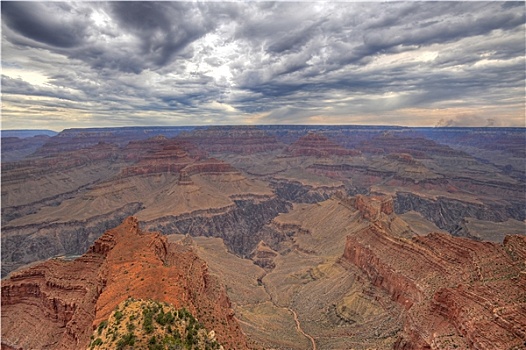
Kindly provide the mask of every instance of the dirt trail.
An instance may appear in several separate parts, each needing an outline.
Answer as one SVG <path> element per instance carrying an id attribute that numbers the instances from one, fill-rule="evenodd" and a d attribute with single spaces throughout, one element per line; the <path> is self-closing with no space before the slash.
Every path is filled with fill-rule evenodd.
<path id="1" fill-rule="evenodd" d="M 289 311 L 293 313 L 294 317 L 297 327 L 298 331 L 310 340 L 312 344 L 312 349 L 315 350 L 317 349 L 316 344 L 316 343 L 313 337 L 306 333 L 302 330 L 300 322 L 297 316 L 297 314 L 293 309 L 289 308 L 287 308 Z"/>
<path id="2" fill-rule="evenodd" d="M 316 343 L 313 337 L 302 330 L 304 329 L 301 328 L 301 324 L 298 318 L 297 314 L 292 308 L 288 307 L 282 307 L 277 304 L 274 300 L 266 284 L 263 280 L 267 273 L 265 273 L 260 279 L 261 283 L 263 286 L 265 291 L 269 297 L 270 300 L 276 307 L 285 309 L 292 313 L 293 314 L 297 329 L 300 333 L 311 341 L 312 345 L 312 350 L 317 350 Z"/>

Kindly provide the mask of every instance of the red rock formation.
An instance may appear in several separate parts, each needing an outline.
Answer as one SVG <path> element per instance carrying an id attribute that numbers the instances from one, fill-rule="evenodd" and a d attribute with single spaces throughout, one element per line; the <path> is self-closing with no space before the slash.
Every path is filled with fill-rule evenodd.
<path id="1" fill-rule="evenodd" d="M 355 203 L 356 208 L 362 212 L 362 218 L 373 218 L 371 225 L 358 233 L 348 236 L 343 258 L 360 268 L 368 277 L 373 284 L 387 292 L 393 300 L 403 306 L 406 310 L 404 329 L 395 349 L 450 349 L 454 348 L 497 349 L 518 349 L 523 347 L 526 341 L 526 236 L 508 236 L 502 245 L 488 242 L 479 242 L 437 233 L 408 239 L 392 234 L 389 229 L 389 220 L 377 214 L 393 212 L 387 200 L 381 211 L 379 201 L 357 197 Z"/>
<path id="2" fill-rule="evenodd" d="M 264 131 L 251 126 L 237 126 L 235 127 L 211 127 L 204 130 L 196 130 L 190 133 L 178 136 L 178 138 L 189 141 L 196 144 L 201 148 L 211 153 L 221 153 L 225 152 L 239 154 L 252 154 L 273 151 L 284 147 L 275 137 L 268 134 Z"/>
<path id="3" fill-rule="evenodd" d="M 122 176 L 130 176 L 159 173 L 169 173 L 176 174 L 184 172 L 183 176 L 179 178 L 181 184 L 190 184 L 191 180 L 189 177 L 196 174 L 211 173 L 223 173 L 227 172 L 238 173 L 238 170 L 234 168 L 228 163 L 212 158 L 207 158 L 204 152 L 197 149 L 194 145 L 187 142 L 173 139 L 169 140 L 161 136 L 158 136 L 154 138 L 142 141 L 131 142 L 124 151 L 127 160 L 136 160 L 137 162 L 133 165 L 125 168 L 122 172 Z"/>
<path id="4" fill-rule="evenodd" d="M 313 132 L 309 132 L 308 134 L 302 137 L 287 148 L 287 153 L 293 156 L 306 156 L 325 157 L 333 155 L 340 156 L 346 155 L 355 156 L 360 154 L 360 152 L 355 150 L 346 149 L 329 140 L 323 135 L 317 134 Z"/>
<path id="5" fill-rule="evenodd" d="M 166 238 L 158 233 L 144 233 L 139 230 L 137 219 L 129 218 L 118 227 L 108 231 L 95 242 L 85 255 L 73 261 L 50 260 L 16 273 L 2 281 L 2 348 L 31 349 L 69 349 L 86 348 L 93 329 L 112 312 L 115 307 L 129 296 L 144 299 L 150 298 L 170 303 L 177 307 L 186 307 L 209 329 L 214 329 L 218 340 L 228 348 L 243 349 L 247 348 L 246 342 L 237 322 L 225 291 L 216 278 L 209 274 L 206 263 L 197 256 L 191 247 L 167 242 Z"/>
<path id="6" fill-rule="evenodd" d="M 380 214 L 391 215 L 394 211 L 394 205 L 392 197 L 382 196 L 371 196 L 369 197 L 361 195 L 357 195 L 354 200 L 354 207 L 361 212 L 363 218 L 374 223 L 380 219 Z"/>

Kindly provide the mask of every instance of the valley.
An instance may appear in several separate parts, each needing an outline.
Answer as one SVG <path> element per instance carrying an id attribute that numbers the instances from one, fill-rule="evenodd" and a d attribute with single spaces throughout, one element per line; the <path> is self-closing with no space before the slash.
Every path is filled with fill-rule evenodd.
<path id="1" fill-rule="evenodd" d="M 2 348 L 11 349 L 88 347 L 93 330 L 126 298 L 151 299 L 189 310 L 225 349 L 470 349 L 522 349 L 526 341 L 526 170 L 524 128 L 423 128 L 343 126 L 226 126 L 222 127 L 178 127 L 67 129 L 54 136 L 32 136 L 28 140 L 9 137 L 8 145 L 24 144 L 24 152 L 15 152 L 15 146 L 2 150 Z M 81 256 L 70 261 L 59 257 Z"/>

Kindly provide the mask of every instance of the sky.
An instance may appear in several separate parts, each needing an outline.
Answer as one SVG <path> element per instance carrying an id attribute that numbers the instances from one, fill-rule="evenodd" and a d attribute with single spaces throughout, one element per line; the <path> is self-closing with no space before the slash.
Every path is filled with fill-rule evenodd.
<path id="1" fill-rule="evenodd" d="M 525 2 L 268 2 L 264 1 L 242 2 L 11 2 L 1 1 L 2 29 L 2 129 L 62 129 L 76 127 L 269 124 L 333 124 L 435 126 L 525 126 Z"/>

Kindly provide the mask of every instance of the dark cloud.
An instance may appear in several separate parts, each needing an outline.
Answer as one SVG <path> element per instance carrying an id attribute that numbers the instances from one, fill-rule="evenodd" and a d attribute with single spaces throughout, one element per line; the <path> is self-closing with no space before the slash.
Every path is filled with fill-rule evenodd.
<path id="1" fill-rule="evenodd" d="M 31 40 L 48 45 L 60 48 L 72 48 L 80 45 L 85 41 L 87 23 L 80 13 L 75 14 L 70 12 L 72 10 L 67 4 L 59 3 L 52 3 L 48 4 L 29 2 L 19 2 L 3 1 L 1 6 L 2 14 L 2 19 L 7 26 L 17 33 Z M 57 12 L 63 14 L 60 16 L 55 15 Z"/>
<path id="2" fill-rule="evenodd" d="M 518 117 L 507 122 L 483 113 L 465 112 L 466 108 L 507 111 L 502 118 L 524 114 L 525 6 L 523 2 L 397 2 L 377 3 L 210 2 L 2 2 L 2 90 L 8 105 L 4 111 L 21 110 L 25 102 L 28 110 L 45 112 L 58 111 L 89 114 L 79 125 L 90 123 L 136 123 L 143 118 L 150 123 L 171 123 L 244 122 L 287 123 L 315 122 L 324 116 L 329 120 L 348 123 L 376 118 L 376 123 L 398 123 L 402 120 L 418 124 L 424 121 L 400 114 L 409 109 L 430 110 L 461 110 L 443 121 L 466 119 L 467 124 L 494 125 L 517 124 Z M 440 118 L 430 116 L 425 125 L 436 125 Z"/>

